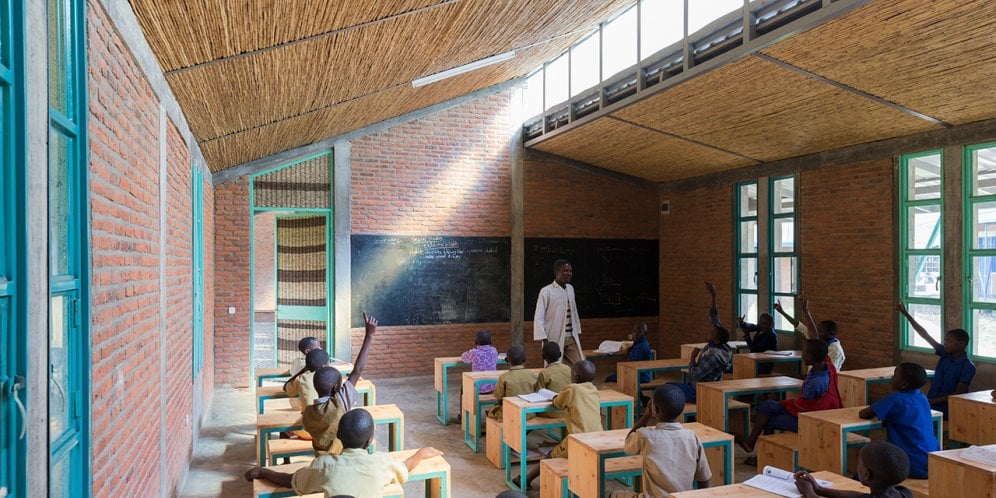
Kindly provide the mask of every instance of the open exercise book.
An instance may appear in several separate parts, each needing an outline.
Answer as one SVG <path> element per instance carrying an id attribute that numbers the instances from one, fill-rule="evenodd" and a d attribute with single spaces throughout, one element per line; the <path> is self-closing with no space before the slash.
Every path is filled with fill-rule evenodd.
<path id="1" fill-rule="evenodd" d="M 770 466 L 765 466 L 761 474 L 759 474 L 743 482 L 743 484 L 771 493 L 790 498 L 798 498 L 802 496 L 797 489 L 793 473 L 785 470 Z M 827 487 L 833 486 L 830 481 L 817 480 L 820 486 Z"/>
<path id="2" fill-rule="evenodd" d="M 778 351 L 774 350 L 768 350 L 763 353 L 767 354 L 785 356 L 790 356 L 794 354 L 794 351 L 788 350 L 782 350 Z"/>
<path id="3" fill-rule="evenodd" d="M 962 458 L 987 465 L 996 467 L 996 445 L 988 445 L 984 446 L 971 446 L 962 451 L 959 455 Z"/>
<path id="4" fill-rule="evenodd" d="M 545 402 L 549 402 L 553 400 L 553 398 L 557 396 L 557 393 L 547 389 L 541 388 L 538 392 L 534 393 L 519 395 L 518 397 L 526 401 L 533 403 Z"/>
<path id="5" fill-rule="evenodd" d="M 623 347 L 623 341 L 605 340 L 601 342 L 595 352 L 610 354 L 618 353 Z"/>

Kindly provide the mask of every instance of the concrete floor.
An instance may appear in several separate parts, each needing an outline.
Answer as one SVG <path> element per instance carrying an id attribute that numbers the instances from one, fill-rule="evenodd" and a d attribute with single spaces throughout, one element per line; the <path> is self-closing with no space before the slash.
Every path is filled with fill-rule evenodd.
<path id="1" fill-rule="evenodd" d="M 248 389 L 220 389 L 215 392 L 212 410 L 195 449 L 189 474 L 179 496 L 192 498 L 211 497 L 251 497 L 251 485 L 242 479 L 242 474 L 254 465 L 255 409 L 253 392 Z M 435 402 L 432 376 L 424 376 L 401 379 L 372 379 L 377 387 L 377 401 L 382 404 L 394 403 L 399 406 L 405 415 L 405 448 L 432 446 L 444 452 L 444 456 L 451 466 L 452 498 L 493 497 L 505 489 L 504 472 L 495 468 L 486 458 L 483 450 L 477 455 L 464 444 L 460 424 L 452 423 L 444 428 L 435 418 Z M 450 415 L 455 418 L 459 401 L 459 373 L 450 377 Z M 753 471 L 742 464 L 744 455 L 738 447 L 735 461 L 737 483 L 753 475 Z M 425 494 L 420 482 L 404 485 L 406 498 L 421 498 Z M 377 433 L 378 447 L 386 448 L 387 433 L 384 427 Z M 539 496 L 539 478 L 529 493 L 530 498 Z M 537 444 L 540 438 L 530 438 L 531 444 Z M 621 485 L 611 481 L 610 490 Z"/>

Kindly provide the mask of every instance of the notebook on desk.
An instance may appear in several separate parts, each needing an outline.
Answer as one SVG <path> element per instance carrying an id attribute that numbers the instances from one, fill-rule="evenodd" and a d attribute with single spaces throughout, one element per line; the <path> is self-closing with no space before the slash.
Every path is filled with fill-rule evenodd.
<path id="1" fill-rule="evenodd" d="M 996 445 L 987 445 L 985 446 L 971 446 L 962 451 L 959 455 L 962 458 L 987 465 L 992 466 L 996 466 Z"/>
<path id="2" fill-rule="evenodd" d="M 794 351 L 782 351 L 768 350 L 763 353 L 767 354 L 783 356 L 792 356 L 794 353 Z"/>
<path id="3" fill-rule="evenodd" d="M 539 392 L 520 395 L 518 395 L 519 398 L 531 403 L 549 402 L 553 400 L 554 397 L 556 397 L 557 393 L 550 390 L 544 389 L 540 389 Z"/>
<path id="4" fill-rule="evenodd" d="M 795 478 L 793 473 L 785 470 L 770 466 L 765 466 L 761 473 L 743 482 L 743 484 L 771 493 L 790 498 L 798 498 L 802 496 L 795 484 Z M 830 481 L 817 480 L 818 484 L 823 487 L 829 487 L 833 485 Z"/>

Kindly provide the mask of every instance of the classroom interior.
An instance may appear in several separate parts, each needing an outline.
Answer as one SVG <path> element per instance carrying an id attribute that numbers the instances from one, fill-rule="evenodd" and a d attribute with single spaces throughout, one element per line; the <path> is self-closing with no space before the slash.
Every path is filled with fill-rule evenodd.
<path id="1" fill-rule="evenodd" d="M 380 451 L 434 446 L 445 452 L 437 468 L 403 487 L 403 496 L 491 497 L 508 488 L 502 455 L 511 426 L 486 422 L 480 399 L 460 397 L 462 383 L 493 382 L 497 375 L 473 377 L 453 359 L 472 347 L 477 330 L 490 329 L 498 352 L 525 345 L 529 369 L 544 366 L 532 331 L 537 292 L 553 280 L 553 260 L 571 260 L 585 351 L 626 337 L 642 321 L 659 362 L 661 378 L 679 375 L 690 344 L 703 343 L 709 330 L 707 281 L 716 285 L 719 315 L 737 341 L 736 316 L 754 321 L 778 302 L 794 314 L 804 293 L 817 320 L 836 320 L 846 357 L 842 373 L 914 362 L 932 370 L 938 358 L 895 309 L 902 302 L 935 338 L 955 327 L 970 332 L 968 353 L 978 369 L 969 391 L 990 393 L 996 382 L 996 4 L 985 0 L 398 0 L 372 2 L 192 0 L 0 0 L 0 158 L 0 233 L 0 496 L 266 496 L 241 474 L 267 457 L 266 434 L 294 426 L 279 388 L 303 336 L 317 336 L 332 357 L 351 365 L 363 341 L 363 312 L 381 320 L 363 375 Z M 752 409 L 749 394 L 724 405 L 718 411 L 701 402 L 695 419 L 716 440 L 709 459 L 724 470 L 711 485 L 741 482 L 755 473 L 729 435 Z M 602 382 L 607 375 L 626 371 L 624 354 L 594 354 L 607 423 L 620 430 L 633 424 L 640 384 Z M 996 443 L 995 404 L 986 396 L 963 437 L 945 420 L 942 433 L 951 446 Z M 951 489 L 953 476 L 973 496 L 996 496 L 996 466 L 933 477 L 916 492 Z M 623 488 L 633 469 L 579 484 L 563 464 L 563 486 L 581 497 Z M 812 455 L 797 438 L 778 447 L 810 469 L 848 475 L 847 450 L 834 463 Z M 802 343 L 785 320 L 776 315 L 779 349 L 798 350 Z M 765 392 L 793 389 L 799 362 L 788 361 L 775 368 L 785 383 Z M 854 406 L 887 394 L 887 382 L 869 386 Z M 521 438 L 534 448 L 542 430 Z M 527 496 L 542 496 L 538 479 Z"/>

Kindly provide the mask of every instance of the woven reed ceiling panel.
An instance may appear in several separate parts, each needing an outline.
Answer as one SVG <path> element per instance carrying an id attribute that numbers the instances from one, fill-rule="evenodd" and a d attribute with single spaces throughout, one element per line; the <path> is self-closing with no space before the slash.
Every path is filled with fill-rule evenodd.
<path id="1" fill-rule="evenodd" d="M 370 124 L 437 103 L 430 95 L 451 98 L 523 75 L 571 45 L 600 22 L 630 3 L 626 0 L 548 0 L 541 2 L 521 0 L 415 0 L 332 2 L 324 0 L 190 0 L 172 1 L 132 0 L 133 8 L 198 141 L 207 146 L 212 140 L 257 130 L 264 135 L 270 126 L 281 127 L 284 121 L 327 111 L 336 104 L 351 108 L 348 122 Z M 431 84 L 429 92 L 419 92 L 417 108 L 408 101 L 414 96 L 395 87 L 409 87 L 414 79 L 510 50 L 518 52 L 511 64 L 501 64 L 502 72 L 488 71 L 489 77 L 470 77 L 478 86 L 464 86 L 457 94 L 445 83 Z M 258 158 L 243 154 L 238 161 L 216 151 L 227 148 L 218 144 L 208 160 L 213 171 Z M 396 95 L 397 101 L 379 103 L 392 112 L 366 114 L 367 108 L 353 104 L 358 100 L 385 99 L 385 94 Z M 277 152 L 297 146 L 289 143 L 265 148 Z M 544 58 L 534 59 L 527 54 L 540 47 Z M 334 123 L 321 123 L 326 128 L 352 130 Z M 443 91 L 431 87 L 448 86 Z"/>
<path id="2" fill-rule="evenodd" d="M 770 161 L 935 129 L 939 126 L 757 57 L 746 57 L 616 112 L 614 116 L 636 123 L 691 139 L 762 161 Z"/>
<path id="3" fill-rule="evenodd" d="M 996 3 L 991 0 L 878 0 L 858 9 L 846 16 L 795 36 L 767 49 L 764 53 L 807 70 L 949 123 L 960 124 L 996 117 Z"/>
<path id="4" fill-rule="evenodd" d="M 752 164 L 750 160 L 630 124 L 608 117 L 604 117 L 539 143 L 534 148 L 547 152 L 656 182 L 662 182 L 722 171 Z"/>
<path id="5" fill-rule="evenodd" d="M 330 106 L 271 124 L 236 133 L 217 139 L 201 142 L 202 153 L 213 172 L 292 148 L 305 145 L 410 112 L 463 95 L 470 89 L 484 88 L 506 80 L 508 74 L 528 71 L 558 54 L 561 49 L 553 44 L 541 44 L 520 53 L 513 59 L 416 89 L 408 85 L 399 85 L 377 93 Z"/>

